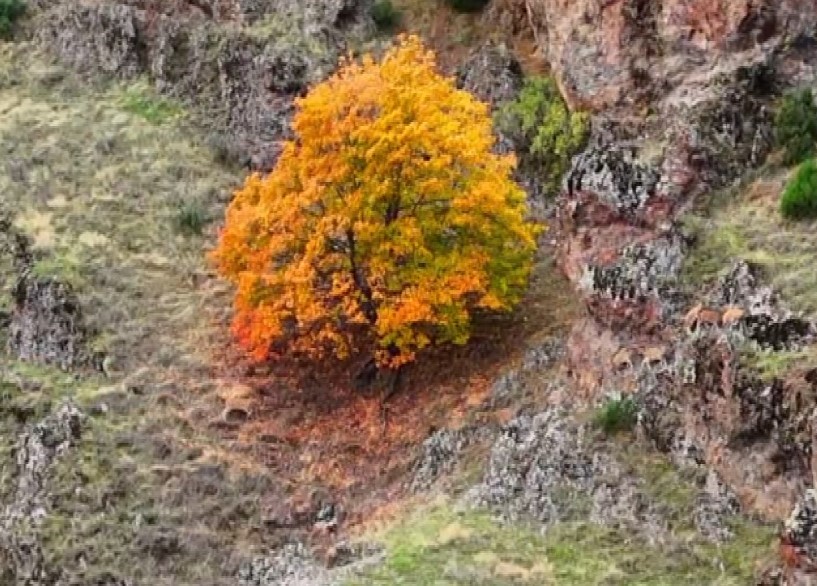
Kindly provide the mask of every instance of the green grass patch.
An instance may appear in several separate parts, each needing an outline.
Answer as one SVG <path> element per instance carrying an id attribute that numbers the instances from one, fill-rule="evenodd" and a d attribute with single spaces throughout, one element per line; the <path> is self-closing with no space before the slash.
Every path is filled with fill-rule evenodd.
<path id="1" fill-rule="evenodd" d="M 139 84 L 127 89 L 124 93 L 121 104 L 124 110 L 138 116 L 155 125 L 161 125 L 178 118 L 183 114 L 183 109 L 177 104 L 160 96 L 147 88 L 146 84 Z"/>
<path id="2" fill-rule="evenodd" d="M 793 369 L 800 366 L 814 365 L 817 351 L 814 347 L 808 347 L 801 350 L 789 351 L 775 351 L 771 349 L 762 349 L 753 343 L 747 343 L 741 348 L 740 357 L 741 365 L 756 370 L 763 380 L 770 381 L 775 378 L 782 378 Z"/>
<path id="3" fill-rule="evenodd" d="M 735 522 L 736 540 L 723 546 L 685 539 L 664 549 L 649 544 L 632 534 L 588 523 L 566 523 L 555 526 L 543 535 L 531 528 L 499 525 L 485 512 L 455 512 L 448 506 L 442 505 L 419 513 L 391 528 L 383 537 L 387 552 L 384 565 L 364 571 L 347 582 L 347 586 L 404 585 L 474 586 L 479 585 L 557 584 L 561 586 L 616 585 L 626 586 L 739 585 L 750 583 L 757 561 L 769 557 L 774 532 Z"/>

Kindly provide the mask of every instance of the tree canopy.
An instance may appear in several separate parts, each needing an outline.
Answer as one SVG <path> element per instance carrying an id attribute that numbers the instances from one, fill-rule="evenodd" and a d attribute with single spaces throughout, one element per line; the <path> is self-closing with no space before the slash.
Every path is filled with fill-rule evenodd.
<path id="1" fill-rule="evenodd" d="M 293 125 L 295 139 L 286 143 L 275 168 L 268 176 L 252 175 L 234 196 L 213 257 L 221 274 L 236 285 L 234 330 L 242 344 L 260 360 L 285 349 L 317 356 L 330 352 L 341 358 L 370 345 L 379 366 L 397 367 L 414 359 L 417 351 L 433 343 L 466 343 L 474 310 L 509 310 L 520 300 L 528 281 L 539 227 L 527 221 L 525 194 L 511 179 L 515 158 L 492 153 L 494 139 L 488 107 L 438 73 L 434 57 L 415 36 L 405 36 L 381 58 L 343 59 L 337 73 L 299 99 Z"/>

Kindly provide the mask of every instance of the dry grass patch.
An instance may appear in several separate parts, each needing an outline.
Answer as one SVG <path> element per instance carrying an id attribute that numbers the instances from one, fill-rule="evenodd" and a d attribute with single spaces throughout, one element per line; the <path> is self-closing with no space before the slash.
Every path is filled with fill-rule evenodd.
<path id="1" fill-rule="evenodd" d="M 712 282 L 728 268 L 732 259 L 743 259 L 759 266 L 768 282 L 778 290 L 793 309 L 817 316 L 817 273 L 814 269 L 814 260 L 817 256 L 817 222 L 793 222 L 783 219 L 779 212 L 779 199 L 789 175 L 786 170 L 772 170 L 737 191 L 725 192 L 715 197 L 708 208 L 687 218 L 688 225 L 696 239 L 696 243 L 685 265 L 685 280 L 695 286 Z"/>

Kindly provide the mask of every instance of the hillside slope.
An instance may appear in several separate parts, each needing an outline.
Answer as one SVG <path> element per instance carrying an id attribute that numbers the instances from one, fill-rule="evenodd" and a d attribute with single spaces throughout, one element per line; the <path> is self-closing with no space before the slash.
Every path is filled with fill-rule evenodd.
<path id="1" fill-rule="evenodd" d="M 474 341 L 463 349 L 443 349 L 405 372 L 402 392 L 383 407 L 377 389 L 354 388 L 355 365 L 251 365 L 232 344 L 228 330 L 230 293 L 205 260 L 232 192 L 249 170 L 269 170 L 287 130 L 295 96 L 328 73 L 344 50 L 377 50 L 390 40 L 371 21 L 368 3 L 351 0 L 260 0 L 73 2 L 35 0 L 13 43 L 0 41 L 0 501 L 0 583 L 37 585 L 606 584 L 808 584 L 816 549 L 817 503 L 812 488 L 814 373 L 813 225 L 779 221 L 775 206 L 788 173 L 774 156 L 772 113 L 782 91 L 815 83 L 817 3 L 795 2 L 493 0 L 482 13 L 456 16 L 442 3 L 401 0 L 402 29 L 424 33 L 463 86 L 497 108 L 517 96 L 524 74 L 552 70 L 568 103 L 593 114 L 589 144 L 573 161 L 558 199 L 545 199 L 534 168 L 519 173 L 535 214 L 549 222 L 529 294 L 516 314 L 478 324 Z"/>

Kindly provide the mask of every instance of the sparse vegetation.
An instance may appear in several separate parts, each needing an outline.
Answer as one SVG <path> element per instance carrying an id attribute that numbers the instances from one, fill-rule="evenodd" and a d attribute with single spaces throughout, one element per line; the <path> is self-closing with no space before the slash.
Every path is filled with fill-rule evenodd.
<path id="1" fill-rule="evenodd" d="M 596 413 L 594 417 L 594 424 L 605 433 L 609 435 L 632 430 L 637 421 L 638 413 L 638 408 L 635 402 L 629 397 L 608 400 Z"/>
<path id="2" fill-rule="evenodd" d="M 780 211 L 784 217 L 797 220 L 817 218 L 817 163 L 814 159 L 810 159 L 801 164 L 785 188 L 780 203 Z"/>
<path id="3" fill-rule="evenodd" d="M 102 349 L 113 365 L 114 376 L 142 369 L 146 381 L 138 393 L 126 391 L 120 381 L 81 371 L 69 373 L 10 360 L 0 340 L 0 438 L 0 491 L 0 495 L 14 488 L 13 438 L 67 400 L 75 402 L 86 415 L 81 440 L 56 462 L 49 486 L 48 514 L 40 530 L 47 567 L 62 570 L 65 583 L 87 584 L 110 581 L 167 586 L 179 584 L 218 584 L 234 582 L 236 556 L 262 541 L 247 519 L 258 518 L 259 493 L 273 481 L 265 473 L 233 472 L 220 456 L 218 438 L 191 427 L 179 406 L 201 410 L 210 401 L 191 372 L 208 367 L 209 320 L 197 308 L 229 303 L 229 298 L 196 290 L 186 277 L 206 267 L 202 239 L 172 238 L 171 224 L 180 212 L 179 191 L 200 210 L 211 210 L 240 180 L 239 174 L 216 164 L 202 137 L 181 118 L 166 125 L 168 109 L 159 107 L 160 117 L 123 115 L 123 96 L 150 96 L 142 85 L 91 84 L 67 70 L 43 62 L 27 48 L 0 44 L 0 80 L 11 79 L 15 82 L 0 86 L 0 149 L 7 156 L 29 162 L 35 155 L 47 162 L 49 173 L 32 173 L 27 181 L 10 180 L 6 166 L 0 164 L 0 203 L 13 202 L 13 224 L 36 244 L 35 275 L 75 282 L 89 330 L 97 334 L 92 350 Z M 7 284 L 5 254 L 0 245 L 0 283 Z M 61 179 L 59 191 L 51 190 L 55 176 Z"/>
<path id="4" fill-rule="evenodd" d="M 783 98 L 776 116 L 775 125 L 776 139 L 778 146 L 784 150 L 784 163 L 788 165 L 795 165 L 815 155 L 815 143 L 817 143 L 817 109 L 811 89 L 808 88 L 786 94 Z"/>
<path id="5" fill-rule="evenodd" d="M 740 361 L 742 366 L 750 368 L 757 372 L 764 380 L 769 381 L 775 378 L 783 377 L 797 367 L 807 367 L 815 362 L 817 348 L 810 346 L 802 349 L 778 351 L 759 348 L 756 343 L 748 342 L 740 348 Z"/>
<path id="6" fill-rule="evenodd" d="M 14 25 L 19 18 L 25 13 L 26 6 L 23 0 L 0 0 L 0 40 L 7 38 L 11 35 Z"/>
<path id="7" fill-rule="evenodd" d="M 207 145 L 210 149 L 216 161 L 222 165 L 230 167 L 248 166 L 249 156 L 244 153 L 237 142 L 225 133 L 212 132 L 207 138 Z"/>
<path id="8" fill-rule="evenodd" d="M 589 128 L 589 117 L 583 112 L 571 112 L 564 101 L 554 80 L 548 77 L 534 77 L 527 80 L 517 100 L 501 110 L 497 116 L 497 125 L 504 132 L 513 138 L 522 149 L 527 151 L 523 158 L 523 163 L 530 165 L 538 172 L 545 176 L 548 189 L 553 193 L 557 190 L 562 177 L 569 167 L 572 156 L 580 150 L 587 139 Z"/>
<path id="9" fill-rule="evenodd" d="M 729 267 L 734 259 L 746 260 L 760 269 L 764 279 L 780 293 L 792 309 L 814 315 L 817 311 L 817 273 L 813 269 L 813 260 L 817 254 L 817 239 L 811 222 L 791 222 L 780 214 L 780 202 L 788 171 L 770 169 L 762 178 L 743 186 L 735 192 L 729 191 L 706 208 L 686 218 L 686 226 L 695 243 L 685 261 L 681 278 L 688 287 L 699 287 L 703 284 L 711 284 Z"/>
<path id="10" fill-rule="evenodd" d="M 371 16 L 380 31 L 387 32 L 394 30 L 400 23 L 401 16 L 400 13 L 391 0 L 378 0 L 371 6 Z"/>
<path id="11" fill-rule="evenodd" d="M 455 11 L 463 13 L 471 13 L 480 11 L 488 4 L 490 0 L 445 0 Z"/>

